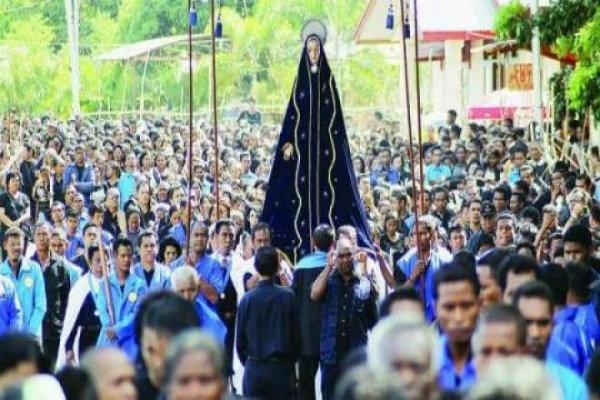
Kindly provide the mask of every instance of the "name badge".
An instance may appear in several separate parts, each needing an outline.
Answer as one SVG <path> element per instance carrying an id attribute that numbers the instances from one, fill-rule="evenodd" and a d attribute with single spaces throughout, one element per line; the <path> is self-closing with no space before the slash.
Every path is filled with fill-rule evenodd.
<path id="1" fill-rule="evenodd" d="M 32 278 L 30 277 L 28 277 L 24 279 L 24 283 L 27 288 L 29 288 L 33 287 L 34 282 Z"/>
<path id="2" fill-rule="evenodd" d="M 131 292 L 128 296 L 128 300 L 133 303 L 134 302 L 136 301 L 138 297 L 136 292 Z"/>

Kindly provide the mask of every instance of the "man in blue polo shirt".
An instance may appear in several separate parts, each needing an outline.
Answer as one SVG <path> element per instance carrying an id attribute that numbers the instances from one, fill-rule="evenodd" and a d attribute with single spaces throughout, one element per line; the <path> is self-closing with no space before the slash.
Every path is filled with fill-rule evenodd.
<path id="1" fill-rule="evenodd" d="M 427 165 L 425 169 L 425 183 L 431 186 L 442 183 L 446 180 L 450 178 L 451 174 L 450 168 L 442 163 L 442 150 L 439 146 L 435 146 L 432 150 L 432 164 Z"/>
<path id="2" fill-rule="evenodd" d="M 411 236 L 416 236 L 418 231 L 421 246 L 420 251 L 416 246 L 408 251 L 397 263 L 400 275 L 399 283 L 406 285 L 411 285 L 424 294 L 424 301 L 427 320 L 431 323 L 435 318 L 435 307 L 433 295 L 434 291 L 434 277 L 436 272 L 441 269 L 447 263 L 452 262 L 452 257 L 448 251 L 437 246 L 432 245 L 435 231 L 435 222 L 429 217 L 424 217 L 419 219 L 418 230 L 415 225 L 411 229 Z"/>
<path id="3" fill-rule="evenodd" d="M 0 265 L 0 274 L 10 279 L 15 286 L 18 297 L 22 308 L 23 324 L 22 326 L 23 330 L 41 339 L 41 333 L 42 323 L 46 310 L 46 299 L 44 279 L 40 266 L 36 263 L 32 261 L 23 259 L 22 255 L 24 248 L 24 232 L 19 228 L 14 227 L 8 229 L 5 234 L 4 241 L 4 249 L 7 254 L 7 258 Z"/>
<path id="4" fill-rule="evenodd" d="M 157 262 L 156 257 L 158 250 L 158 243 L 156 234 L 150 230 L 145 230 L 140 234 L 139 239 L 140 261 L 133 266 L 133 274 L 142 279 L 146 284 L 146 289 L 149 291 L 166 289 L 170 287 L 170 279 L 171 270 L 167 267 Z"/>
<path id="5" fill-rule="evenodd" d="M 114 270 L 98 284 L 103 288 L 98 292 L 97 307 L 102 326 L 98 339 L 97 346 L 102 347 L 112 346 L 119 347 L 128 355 L 130 359 L 134 360 L 137 354 L 137 349 L 134 338 L 134 318 L 142 298 L 146 291 L 146 283 L 142 279 L 131 273 L 132 249 L 131 242 L 127 239 L 117 239 L 114 243 L 114 250 L 116 257 Z M 106 286 L 110 289 L 110 301 L 106 295 Z M 105 279 L 108 279 L 108 286 L 106 284 Z"/>
<path id="6" fill-rule="evenodd" d="M 576 373 L 554 361 L 547 358 L 547 347 L 553 332 L 554 324 L 553 320 L 554 308 L 554 302 L 551 290 L 545 284 L 538 281 L 531 281 L 519 286 L 513 297 L 513 306 L 518 310 L 525 320 L 527 325 L 526 352 L 545 362 L 547 371 L 560 386 L 564 399 L 571 400 L 587 400 L 588 393 L 583 381 Z"/>
<path id="7" fill-rule="evenodd" d="M 217 289 L 221 281 L 214 278 L 219 276 L 221 268 L 218 261 L 210 255 L 207 248 L 208 242 L 208 228 L 204 222 L 195 222 L 192 226 L 191 230 L 190 247 L 190 254 L 186 256 L 185 254 L 172 263 L 172 270 L 187 264 L 195 266 L 200 279 L 199 284 L 199 290 L 202 298 L 208 302 L 211 306 L 217 303 L 219 296 Z"/>
<path id="8" fill-rule="evenodd" d="M 440 270 L 435 277 L 436 310 L 439 326 L 442 332 L 440 368 L 438 374 L 438 382 L 441 390 L 466 391 L 475 383 L 476 378 L 474 361 L 472 356 L 471 339 L 477 320 L 479 312 L 479 293 L 480 287 L 475 273 L 460 265 L 453 265 Z"/>

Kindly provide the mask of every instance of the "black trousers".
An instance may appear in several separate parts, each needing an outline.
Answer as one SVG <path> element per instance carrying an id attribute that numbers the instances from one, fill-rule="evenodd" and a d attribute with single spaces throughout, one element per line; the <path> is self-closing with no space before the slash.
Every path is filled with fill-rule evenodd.
<path id="1" fill-rule="evenodd" d="M 294 399 L 294 390 L 293 384 L 294 372 L 293 363 L 289 361 L 255 361 L 248 359 L 245 364 L 243 380 L 243 395 L 259 400 L 273 400 Z"/>
<path id="2" fill-rule="evenodd" d="M 316 400 L 315 387 L 315 379 L 319 366 L 319 355 L 315 356 L 301 355 L 298 364 L 298 400 Z"/>
<path id="3" fill-rule="evenodd" d="M 341 369 L 339 363 L 335 364 L 331 364 L 321 363 L 321 378 L 322 400 L 331 400 L 333 399 L 336 387 L 341 375 Z"/>

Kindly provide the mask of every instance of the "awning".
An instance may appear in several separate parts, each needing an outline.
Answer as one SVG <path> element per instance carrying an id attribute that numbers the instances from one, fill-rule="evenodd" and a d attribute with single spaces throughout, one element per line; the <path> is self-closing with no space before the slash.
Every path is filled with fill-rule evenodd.
<path id="1" fill-rule="evenodd" d="M 506 89 L 502 89 L 488 94 L 478 101 L 472 104 L 468 108 L 468 118 L 471 120 L 500 120 L 506 118 L 513 118 L 518 111 L 523 110 L 533 110 L 534 100 L 533 91 L 511 91 Z M 546 108 L 543 113 L 546 114 Z"/>

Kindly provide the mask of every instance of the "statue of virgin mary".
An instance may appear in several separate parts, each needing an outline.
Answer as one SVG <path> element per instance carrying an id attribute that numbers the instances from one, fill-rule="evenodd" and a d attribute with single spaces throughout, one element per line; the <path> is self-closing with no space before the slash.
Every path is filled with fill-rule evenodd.
<path id="1" fill-rule="evenodd" d="M 313 250 L 311 246 L 311 234 L 318 225 L 327 224 L 335 228 L 345 225 L 352 225 L 357 231 L 359 246 L 370 246 L 369 231 L 366 213 L 359 195 L 347 138 L 342 110 L 334 78 L 324 51 L 327 32 L 325 25 L 316 20 L 306 22 L 301 35 L 304 47 L 276 150 L 268 185 L 261 221 L 268 223 L 272 230 L 271 244 L 287 253 L 294 262 Z"/>

